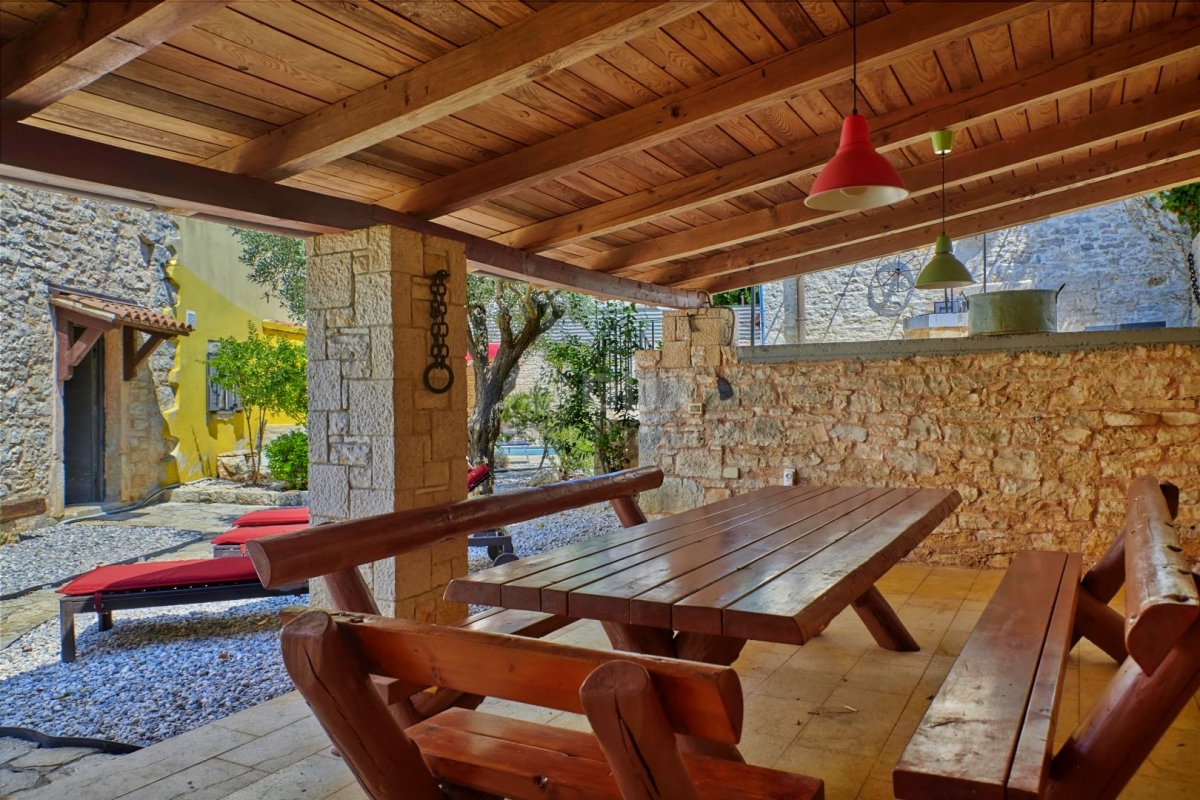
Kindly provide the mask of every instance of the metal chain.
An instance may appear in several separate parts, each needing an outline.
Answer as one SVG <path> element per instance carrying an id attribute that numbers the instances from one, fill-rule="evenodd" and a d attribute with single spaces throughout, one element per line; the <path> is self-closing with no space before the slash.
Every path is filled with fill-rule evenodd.
<path id="1" fill-rule="evenodd" d="M 1200 306 L 1200 277 L 1198 277 L 1195 254 L 1189 251 L 1187 260 L 1192 291 L 1194 298 L 1198 306 Z"/>
<path id="2" fill-rule="evenodd" d="M 449 347 L 446 343 L 449 329 L 446 319 L 447 309 L 446 296 L 447 292 L 446 281 L 450 273 L 445 270 L 440 270 L 432 276 L 430 289 L 432 297 L 430 304 L 431 330 L 432 343 L 430 349 L 431 362 L 427 367 L 423 376 L 423 382 L 428 391 L 438 394 L 446 393 L 454 384 L 454 375 L 447 361 L 450 354 Z M 445 379 L 444 385 L 436 386 L 431 378 L 437 373 L 444 373 Z"/>

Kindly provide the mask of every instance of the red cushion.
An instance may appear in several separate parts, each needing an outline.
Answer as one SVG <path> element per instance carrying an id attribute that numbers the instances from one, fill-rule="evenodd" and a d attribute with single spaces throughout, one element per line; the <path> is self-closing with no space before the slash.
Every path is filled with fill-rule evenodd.
<path id="1" fill-rule="evenodd" d="M 57 593 L 74 596 L 93 594 L 99 592 L 116 592 L 152 589 L 167 589 L 214 584 L 241 583 L 258 580 L 251 558 L 242 556 L 216 559 L 199 559 L 103 566 L 90 571 L 57 589 Z"/>
<path id="2" fill-rule="evenodd" d="M 240 545 L 250 540 L 275 535 L 288 533 L 307 528 L 308 524 L 292 524 L 288 525 L 265 525 L 246 527 L 236 527 L 220 535 L 213 540 L 214 545 Z"/>
<path id="3" fill-rule="evenodd" d="M 233 527 L 240 527 L 308 523 L 310 519 L 308 507 L 284 507 L 256 511 L 245 514 L 233 522 Z"/>
<path id="4" fill-rule="evenodd" d="M 474 489 L 487 478 L 491 471 L 488 465 L 484 463 L 471 468 L 468 473 L 467 480 L 468 491 Z"/>

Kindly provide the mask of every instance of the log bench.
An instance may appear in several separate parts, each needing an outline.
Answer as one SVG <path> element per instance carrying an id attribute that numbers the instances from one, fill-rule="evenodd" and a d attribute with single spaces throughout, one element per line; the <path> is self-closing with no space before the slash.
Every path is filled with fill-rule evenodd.
<path id="1" fill-rule="evenodd" d="M 1147 477 L 1136 479 L 1129 488 L 1129 509 L 1121 535 L 1086 577 L 1078 553 L 1024 552 L 1017 555 L 896 766 L 893 777 L 896 796 L 902 800 L 976 798 L 1064 798 L 1094 800 L 1115 799 L 1200 686 L 1200 598 L 1196 575 L 1189 571 L 1173 521 L 1179 497 L 1176 488 Z M 1122 661 L 1117 672 L 1070 738 L 1054 754 L 1055 728 L 1069 652 L 1082 634 Z M 1124 582 L 1126 611 L 1123 617 L 1106 605 Z"/>
<path id="2" fill-rule="evenodd" d="M 676 735 L 734 746 L 740 740 L 743 694 L 737 674 L 730 668 L 656 657 L 585 649 L 520 637 L 362 615 L 311 611 L 286 625 L 282 638 L 283 657 L 290 676 L 366 793 L 372 800 L 432 800 L 445 797 L 576 798 L 688 800 L 692 798 L 805 799 L 824 797 L 821 780 L 679 750 Z M 384 676 L 408 692 L 433 685 L 469 696 L 486 695 L 547 708 L 586 714 L 595 734 L 591 734 L 455 708 L 403 729 L 372 685 L 373 676 Z"/>
<path id="3" fill-rule="evenodd" d="M 295 583 L 288 575 L 303 574 L 324 580 L 335 610 L 378 616 L 379 609 L 357 566 L 503 526 L 601 502 L 609 502 L 623 521 L 632 514 L 641 515 L 635 500 L 637 493 L 660 486 L 664 475 L 655 468 L 640 468 L 497 495 L 328 524 L 269 538 L 250 538 L 242 545 L 253 560 L 263 587 Z M 400 728 L 407 728 L 451 707 L 470 709 L 479 705 L 485 696 L 429 684 L 416 687 L 377 673 L 372 680 Z M 572 617 L 541 612 L 492 608 L 445 627 L 538 639 L 575 621 Z M 354 548 L 344 546 L 347 539 L 354 541 Z M 481 673 L 491 669 L 481 664 Z"/>

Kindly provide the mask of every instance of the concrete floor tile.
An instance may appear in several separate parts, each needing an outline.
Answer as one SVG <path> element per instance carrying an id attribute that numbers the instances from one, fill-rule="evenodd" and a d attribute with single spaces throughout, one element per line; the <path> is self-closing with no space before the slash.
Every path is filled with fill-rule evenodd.
<path id="1" fill-rule="evenodd" d="M 257 769 L 264 772 L 275 772 L 293 763 L 330 747 L 330 740 L 315 718 L 308 716 L 222 754 L 223 760 Z"/>
<path id="2" fill-rule="evenodd" d="M 248 785 L 267 777 L 270 773 L 214 758 L 175 773 L 124 796 L 120 800 L 173 800 L 184 797 L 190 800 L 219 800 Z"/>
<path id="3" fill-rule="evenodd" d="M 323 800 L 355 783 L 353 775 L 341 759 L 318 755 L 313 755 L 249 785 L 227 796 L 228 800 L 297 800 L 300 796 L 306 800 Z"/>
<path id="4" fill-rule="evenodd" d="M 853 800 L 863 786 L 874 762 L 872 757 L 819 749 L 804 745 L 797 741 L 787 748 L 773 766 L 777 769 L 818 778 L 825 782 L 826 800 Z"/>
<path id="5" fill-rule="evenodd" d="M 312 718 L 311 711 L 298 691 L 292 691 L 257 706 L 237 713 L 216 722 L 216 725 L 255 736 L 264 736 L 271 732 L 287 726 L 301 719 Z"/>

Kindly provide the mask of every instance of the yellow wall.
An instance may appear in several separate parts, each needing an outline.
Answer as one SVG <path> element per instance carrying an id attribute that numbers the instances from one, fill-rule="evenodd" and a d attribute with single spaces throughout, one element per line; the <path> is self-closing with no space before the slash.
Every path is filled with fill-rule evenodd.
<path id="1" fill-rule="evenodd" d="M 177 440 L 174 456 L 178 466 L 178 480 L 185 482 L 216 475 L 216 458 L 219 454 L 248 448 L 244 414 L 213 414 L 207 411 L 206 363 L 208 342 L 230 336 L 244 339 L 249 322 L 267 334 L 304 341 L 304 328 L 285 322 L 287 312 L 280 304 L 263 299 L 263 288 L 245 278 L 247 268 L 237 260 L 242 248 L 227 226 L 180 218 L 180 241 L 169 276 L 179 286 L 175 317 L 183 320 L 189 310 L 196 313 L 195 329 L 189 336 L 176 338 L 175 368 L 170 379 L 176 388 L 176 406 L 166 413 L 167 435 Z M 268 415 L 268 425 L 295 425 L 296 421 L 282 415 Z"/>

